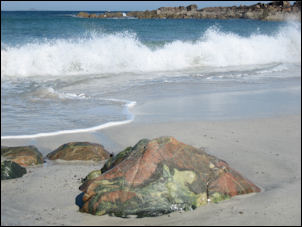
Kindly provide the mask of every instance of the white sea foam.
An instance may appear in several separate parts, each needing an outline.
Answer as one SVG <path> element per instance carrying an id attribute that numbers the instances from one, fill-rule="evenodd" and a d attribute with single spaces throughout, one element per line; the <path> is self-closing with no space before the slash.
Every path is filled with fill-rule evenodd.
<path id="1" fill-rule="evenodd" d="M 30 135 L 26 135 L 8 136 L 1 136 L 1 139 L 27 139 L 43 137 L 51 136 L 55 136 L 65 134 L 81 133 L 86 132 L 91 132 L 104 129 L 110 127 L 125 124 L 127 124 L 133 121 L 133 119 L 128 119 L 130 120 L 120 121 L 108 122 L 104 124 L 98 126 L 82 129 L 64 130 L 53 132 L 43 133 L 39 133 Z"/>
<path id="2" fill-rule="evenodd" d="M 41 87 L 36 90 L 30 93 L 30 96 L 35 99 L 63 99 L 61 100 L 70 99 L 88 99 L 91 98 L 83 93 L 81 93 L 75 94 L 77 93 L 60 92 L 51 87 Z"/>
<path id="3" fill-rule="evenodd" d="M 232 71 L 231 72 L 229 68 L 221 70 L 217 72 L 211 73 L 215 75 L 212 75 L 205 77 L 207 80 L 228 79 L 243 79 L 241 78 L 248 79 L 258 79 L 263 77 L 263 74 L 266 78 L 269 77 L 281 77 L 285 78 L 296 77 L 297 74 L 287 73 L 291 70 L 298 70 L 298 66 L 296 65 L 277 64 L 277 65 L 273 64 L 275 65 L 267 65 L 260 68 L 255 67 L 254 69 L 250 68 L 249 70 L 242 70 L 244 71 L 238 70 Z M 200 74 L 199 77 L 203 77 L 205 75 Z M 286 72 L 285 74 L 281 72 Z"/>
<path id="4" fill-rule="evenodd" d="M 280 72 L 288 70 L 288 67 L 287 66 L 282 64 L 283 65 L 278 65 L 270 69 L 265 69 L 257 71 L 255 72 L 258 74 L 265 74 L 269 73 Z"/>
<path id="5" fill-rule="evenodd" d="M 248 37 L 244 37 L 231 33 L 225 33 L 213 27 L 208 29 L 200 39 L 195 41 L 173 41 L 155 49 L 150 48 L 144 44 L 133 34 L 126 33 L 112 34 L 93 34 L 90 38 L 74 39 L 70 40 L 62 39 L 37 43 L 28 43 L 19 47 L 5 47 L 5 49 L 1 49 L 1 77 L 55 76 L 95 74 L 101 75 L 107 73 L 139 72 L 170 71 L 204 67 L 217 67 L 240 66 L 279 63 L 293 63 L 301 64 L 301 23 L 289 23 L 273 35 L 265 35 L 256 33 Z"/>

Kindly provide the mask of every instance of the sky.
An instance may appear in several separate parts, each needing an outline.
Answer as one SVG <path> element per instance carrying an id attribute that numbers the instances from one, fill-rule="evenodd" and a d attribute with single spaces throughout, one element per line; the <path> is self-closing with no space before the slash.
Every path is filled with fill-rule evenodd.
<path id="1" fill-rule="evenodd" d="M 1 1 L 1 11 L 26 10 L 52 10 L 75 11 L 117 11 L 122 10 L 126 11 L 137 10 L 151 10 L 159 8 L 164 6 L 169 7 L 174 6 L 186 6 L 192 4 L 196 4 L 200 10 L 200 8 L 215 6 L 229 6 L 250 5 L 255 4 L 259 2 L 267 3 L 272 1 Z"/>

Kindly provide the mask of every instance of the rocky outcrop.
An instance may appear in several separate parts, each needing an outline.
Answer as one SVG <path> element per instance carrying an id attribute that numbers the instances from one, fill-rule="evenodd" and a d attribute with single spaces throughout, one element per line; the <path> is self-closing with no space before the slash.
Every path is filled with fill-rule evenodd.
<path id="1" fill-rule="evenodd" d="M 81 12 L 77 14 L 78 17 L 85 18 L 89 18 L 90 14 L 85 12 Z"/>
<path id="2" fill-rule="evenodd" d="M 84 18 L 120 18 L 125 16 L 126 15 L 121 12 L 108 12 L 101 14 L 94 14 L 96 13 L 90 14 L 85 12 L 81 12 L 77 14 L 77 17 Z"/>
<path id="3" fill-rule="evenodd" d="M 1 162 L 1 180 L 4 180 L 18 178 L 23 176 L 27 172 L 25 168 L 16 163 L 12 161 L 4 160 L 6 161 Z"/>
<path id="4" fill-rule="evenodd" d="M 211 7 L 203 8 L 198 10 L 197 5 L 193 4 L 186 7 L 182 6 L 176 7 L 161 7 L 156 10 L 136 11 L 131 11 L 126 14 L 127 17 L 134 17 L 140 19 L 184 19 L 188 18 L 207 19 L 232 19 L 236 18 L 251 19 L 263 20 L 276 21 L 281 21 L 289 19 L 301 20 L 301 2 L 296 1 L 292 6 L 289 1 L 274 1 L 267 4 L 259 3 L 249 6 L 215 7 Z M 120 12 L 100 14 L 98 15 L 81 12 L 77 15 L 80 17 L 91 18 L 110 18 L 115 17 L 120 18 L 124 16 L 124 14 Z"/>
<path id="5" fill-rule="evenodd" d="M 91 177 L 86 179 L 79 189 L 83 191 L 82 201 L 80 211 L 97 215 L 112 214 L 122 217 L 126 217 L 129 215 L 136 215 L 139 217 L 163 215 L 177 210 L 190 210 L 208 203 L 209 202 L 217 202 L 237 195 L 255 192 L 259 192 L 261 190 L 248 180 L 243 178 L 238 172 L 229 167 L 227 163 L 219 159 L 204 152 L 204 151 L 182 143 L 171 137 L 162 137 L 152 140 L 144 139 L 139 141 L 134 147 L 130 147 L 126 149 L 118 155 L 109 159 L 102 170 Z"/>
<path id="6" fill-rule="evenodd" d="M 9 147 L 1 146 L 1 158 L 13 161 L 24 167 L 40 164 L 42 164 L 44 160 L 42 155 L 39 151 L 35 146 L 27 146 Z"/>
<path id="7" fill-rule="evenodd" d="M 47 155 L 47 157 L 51 160 L 61 159 L 62 160 L 78 160 L 89 161 L 87 160 L 99 161 L 108 159 L 111 155 L 106 151 L 102 145 L 94 143 L 84 142 L 69 142 L 71 143 L 64 144 L 52 152 Z"/>

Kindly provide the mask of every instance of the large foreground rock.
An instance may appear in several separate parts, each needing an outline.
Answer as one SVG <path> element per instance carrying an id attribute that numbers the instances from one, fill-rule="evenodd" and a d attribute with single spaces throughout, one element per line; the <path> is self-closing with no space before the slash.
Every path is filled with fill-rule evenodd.
<path id="1" fill-rule="evenodd" d="M 35 146 L 23 146 L 11 147 L 1 146 L 1 157 L 4 159 L 10 160 L 15 162 L 22 166 L 26 167 L 29 166 L 40 164 L 42 164 L 44 160 L 42 155 L 39 151 Z"/>
<path id="2" fill-rule="evenodd" d="M 1 163 L 1 180 L 5 180 L 10 179 L 21 177 L 27 172 L 25 168 L 12 161 L 8 161 L 6 160 L 2 162 Z"/>
<path id="3" fill-rule="evenodd" d="M 88 160 L 99 161 L 108 159 L 111 155 L 106 151 L 102 145 L 94 143 L 84 142 L 69 142 L 71 143 L 64 144 L 52 152 L 47 155 L 47 157 L 51 160 L 59 159 L 66 160 L 82 160 L 86 161 Z"/>
<path id="4" fill-rule="evenodd" d="M 97 215 L 110 214 L 123 217 L 130 215 L 136 215 L 139 217 L 160 215 L 178 210 L 189 210 L 207 204 L 209 201 L 216 202 L 241 194 L 256 192 L 261 190 L 248 180 L 243 178 L 238 172 L 229 167 L 227 163 L 213 156 L 209 155 L 202 150 L 179 142 L 174 137 L 162 137 L 150 141 L 146 139 L 140 140 L 135 146 L 126 149 L 118 155 L 109 159 L 102 170 L 103 174 L 96 174 L 95 177 L 91 177 L 82 184 L 80 188 L 84 193 L 82 198 L 83 202 L 80 211 Z"/>

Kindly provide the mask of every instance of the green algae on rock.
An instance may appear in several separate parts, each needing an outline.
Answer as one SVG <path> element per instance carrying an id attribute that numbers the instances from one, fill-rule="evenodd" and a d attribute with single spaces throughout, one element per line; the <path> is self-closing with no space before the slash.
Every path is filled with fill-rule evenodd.
<path id="1" fill-rule="evenodd" d="M 86 182 L 84 181 L 92 180 L 96 178 L 102 174 L 102 171 L 100 170 L 95 170 L 91 172 L 83 179 L 82 178 L 82 183 Z"/>
<path id="2" fill-rule="evenodd" d="M 100 161 L 108 159 L 110 155 L 104 148 L 102 145 L 94 143 L 84 142 L 71 142 L 62 145 L 58 148 L 52 152 L 47 155 L 47 157 L 51 160 L 61 159 L 64 160 L 79 160 L 88 161 L 86 160 Z"/>
<path id="3" fill-rule="evenodd" d="M 116 165 L 120 163 L 122 161 L 129 156 L 132 150 L 132 147 L 127 147 L 126 149 L 116 155 L 117 156 L 110 157 L 104 165 L 102 169 L 101 170 L 102 172 L 106 172 L 108 170 L 112 168 Z"/>
<path id="4" fill-rule="evenodd" d="M 10 160 L 15 162 L 20 165 L 25 167 L 39 164 L 43 164 L 43 156 L 35 146 L 23 146 L 11 147 L 1 146 L 1 157 L 4 159 Z"/>
<path id="5" fill-rule="evenodd" d="M 18 178 L 23 176 L 27 172 L 25 168 L 16 163 L 17 162 L 10 161 L 4 160 L 6 161 L 1 162 L 1 180 L 4 180 Z"/>
<path id="6" fill-rule="evenodd" d="M 144 139 L 139 141 L 134 147 L 130 147 L 126 149 L 114 158 L 109 159 L 102 171 L 103 173 L 95 178 L 85 181 L 80 188 L 84 193 L 82 198 L 83 204 L 80 211 L 98 215 L 109 214 L 122 217 L 126 217 L 129 215 L 137 215 L 137 217 L 156 216 L 172 212 L 178 210 L 190 210 L 206 204 L 210 201 L 215 202 L 226 199 L 236 195 L 256 192 L 260 192 L 259 188 L 249 181 L 245 179 L 237 172 L 229 167 L 227 163 L 213 156 L 209 155 L 202 150 L 182 143 L 171 137 L 161 137 L 156 139 L 150 140 Z"/>

